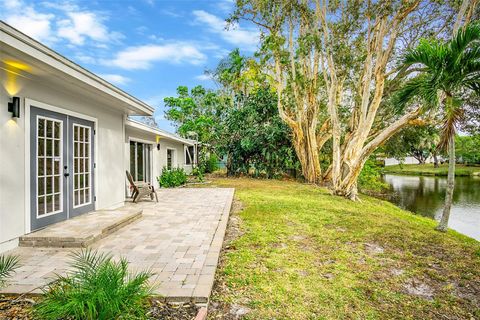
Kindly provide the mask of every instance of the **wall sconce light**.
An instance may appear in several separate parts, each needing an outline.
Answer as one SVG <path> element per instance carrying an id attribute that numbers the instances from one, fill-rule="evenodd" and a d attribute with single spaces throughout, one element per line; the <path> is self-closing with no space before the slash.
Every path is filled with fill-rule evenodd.
<path id="1" fill-rule="evenodd" d="M 12 97 L 12 101 L 10 102 L 8 102 L 8 111 L 12 113 L 12 117 L 16 118 L 20 118 L 20 98 L 18 97 Z"/>
<path id="2" fill-rule="evenodd" d="M 158 150 L 160 150 L 160 136 L 157 135 L 156 137 L 157 149 Z"/>

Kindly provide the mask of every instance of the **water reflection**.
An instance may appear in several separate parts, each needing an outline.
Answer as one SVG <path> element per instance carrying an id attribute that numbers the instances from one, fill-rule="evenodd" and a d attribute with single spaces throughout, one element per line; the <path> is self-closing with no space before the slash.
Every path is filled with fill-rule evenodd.
<path id="1" fill-rule="evenodd" d="M 446 177 L 410 176 L 393 175 L 389 174 L 384 176 L 384 180 L 391 185 L 395 193 L 395 197 L 391 201 L 399 206 L 415 213 L 438 220 L 442 212 L 447 181 Z M 454 199 L 449 224 L 450 227 L 475 239 L 480 240 L 480 177 L 457 177 L 455 183 Z"/>

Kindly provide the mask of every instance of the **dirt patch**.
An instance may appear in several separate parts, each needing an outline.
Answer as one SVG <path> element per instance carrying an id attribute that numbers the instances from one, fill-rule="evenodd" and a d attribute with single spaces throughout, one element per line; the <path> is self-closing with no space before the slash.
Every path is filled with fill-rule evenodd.
<path id="1" fill-rule="evenodd" d="M 367 254 L 372 256 L 373 255 L 383 254 L 385 250 L 384 249 L 384 248 L 377 244 L 373 243 L 365 243 L 364 246 L 365 251 Z"/>
<path id="2" fill-rule="evenodd" d="M 390 270 L 389 268 L 389 273 L 393 276 L 400 276 L 404 274 L 404 270 L 399 268 L 391 268 Z"/>
<path id="3" fill-rule="evenodd" d="M 464 285 L 460 285 L 456 284 L 454 285 L 455 291 L 457 296 L 468 301 L 474 305 L 475 305 L 479 312 L 479 318 L 480 316 L 480 283 L 471 282 Z"/>
<path id="4" fill-rule="evenodd" d="M 403 287 L 405 291 L 405 293 L 423 298 L 427 300 L 432 300 L 434 296 L 434 289 L 425 283 L 415 279 L 412 279 L 404 284 Z"/>
<path id="5" fill-rule="evenodd" d="M 22 296 L 14 295 L 16 296 L 8 295 L 0 295 L 0 320 L 14 319 L 21 320 L 25 320 L 32 319 L 31 314 L 32 306 L 38 301 L 39 297 L 37 296 Z"/>
<path id="6" fill-rule="evenodd" d="M 306 237 L 302 235 L 295 235 L 291 237 L 290 236 L 291 240 L 298 242 L 303 242 L 308 239 L 306 238 L 308 237 Z"/>
<path id="7" fill-rule="evenodd" d="M 150 310 L 147 315 L 148 319 L 177 320 L 175 319 L 184 320 L 190 320 L 194 318 L 198 312 L 198 308 L 193 304 L 168 304 L 157 300 L 153 300 Z"/>
<path id="8" fill-rule="evenodd" d="M 288 245 L 282 242 L 276 242 L 278 243 L 273 243 L 272 246 L 273 248 L 280 249 L 284 249 L 288 248 Z"/>

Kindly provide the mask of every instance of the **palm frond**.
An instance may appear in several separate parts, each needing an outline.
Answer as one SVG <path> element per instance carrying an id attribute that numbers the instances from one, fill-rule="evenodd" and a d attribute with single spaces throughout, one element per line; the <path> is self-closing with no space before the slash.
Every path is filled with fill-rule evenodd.
<path id="1" fill-rule="evenodd" d="M 423 104 L 424 108 L 427 109 L 435 108 L 438 104 L 438 96 L 437 92 L 438 90 L 437 85 L 434 78 L 431 77 L 431 75 L 425 73 L 418 76 L 407 81 L 403 87 L 399 90 L 398 90 L 393 99 L 393 102 L 397 109 L 403 110 L 414 98 L 418 98 L 421 104 Z"/>
<path id="2" fill-rule="evenodd" d="M 0 287 L 3 285 L 6 279 L 7 278 L 12 275 L 12 274 L 19 266 L 19 260 L 17 256 L 7 255 L 0 255 Z"/>
<path id="3" fill-rule="evenodd" d="M 463 28 L 458 31 L 449 42 L 448 47 L 451 53 L 455 60 L 459 60 L 462 55 L 464 54 L 466 49 L 474 42 L 480 40 L 480 24 L 476 23 L 470 23 Z"/>
<path id="4" fill-rule="evenodd" d="M 419 45 L 414 49 L 408 51 L 405 55 L 403 59 L 403 64 L 408 65 L 421 64 L 431 70 L 436 70 L 443 64 L 444 58 L 447 52 L 447 47 L 442 43 L 436 40 L 430 40 L 422 39 Z"/>

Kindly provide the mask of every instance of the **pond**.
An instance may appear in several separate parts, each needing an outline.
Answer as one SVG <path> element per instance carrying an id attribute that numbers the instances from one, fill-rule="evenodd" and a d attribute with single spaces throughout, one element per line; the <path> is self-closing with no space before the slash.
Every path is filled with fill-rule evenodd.
<path id="1" fill-rule="evenodd" d="M 390 201 L 402 208 L 438 221 L 442 213 L 447 182 L 447 177 L 421 176 L 406 176 L 402 175 L 386 174 L 383 178 L 393 189 L 395 195 Z M 454 200 L 449 221 L 449 227 L 461 233 L 480 241 L 480 177 L 474 176 L 472 177 L 456 177 L 455 183 Z"/>

